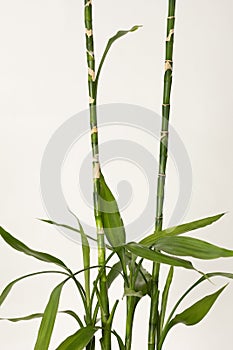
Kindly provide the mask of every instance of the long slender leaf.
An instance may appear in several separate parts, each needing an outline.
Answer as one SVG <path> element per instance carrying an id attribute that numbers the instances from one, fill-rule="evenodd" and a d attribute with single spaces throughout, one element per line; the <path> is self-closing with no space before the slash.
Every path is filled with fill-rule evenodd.
<path id="1" fill-rule="evenodd" d="M 139 243 L 148 246 L 152 246 L 157 240 L 158 239 L 165 236 L 175 236 L 189 232 L 193 230 L 199 229 L 209 225 L 215 222 L 221 218 L 225 213 L 222 213 L 217 215 L 194 221 L 180 225 L 162 230 L 162 231 L 157 232 L 150 235 L 141 240 Z"/>
<path id="2" fill-rule="evenodd" d="M 126 241 L 126 237 L 124 225 L 119 210 L 117 203 L 102 174 L 101 173 L 100 180 L 100 197 L 101 209 L 104 227 L 104 231 L 109 242 L 112 246 L 114 248 L 120 247 L 124 245 Z"/>
<path id="3" fill-rule="evenodd" d="M 39 271 L 41 272 L 37 272 L 25 275 L 18 278 L 10 282 L 4 289 L 0 296 L 0 306 L 1 306 L 10 292 L 11 290 L 17 282 L 18 282 L 29 277 L 30 277 L 42 274 L 52 273 L 56 273 L 60 274 L 67 275 L 65 272 L 57 271 Z"/>
<path id="4" fill-rule="evenodd" d="M 48 350 L 52 333 L 57 314 L 60 297 L 62 289 L 64 285 L 67 280 L 65 280 L 57 286 L 56 287 L 52 292 L 48 303 L 45 309 L 43 316 L 38 333 L 38 334 L 34 350 Z"/>
<path id="5" fill-rule="evenodd" d="M 121 30 L 117 32 L 114 36 L 109 39 L 103 54 L 99 65 L 95 81 L 96 92 L 96 96 L 97 94 L 98 83 L 100 75 L 102 68 L 103 65 L 107 55 L 113 43 L 120 38 L 129 33 L 135 31 L 141 27 L 140 25 L 136 25 L 131 28 L 132 29 L 126 30 Z"/>
<path id="6" fill-rule="evenodd" d="M 178 307 L 188 294 L 201 283 L 205 281 L 210 278 L 215 277 L 223 277 L 231 279 L 233 279 L 233 275 L 232 273 L 218 272 L 214 272 L 210 273 L 207 273 L 199 279 L 192 285 L 186 291 L 179 299 L 177 303 L 176 303 L 169 316 L 167 322 L 169 323 L 174 314 Z"/>
<path id="7" fill-rule="evenodd" d="M 84 349 L 86 345 L 90 342 L 94 335 L 97 330 L 97 328 L 92 326 L 89 326 L 82 328 L 72 335 L 70 336 L 62 342 L 56 350 L 80 350 Z"/>
<path id="8" fill-rule="evenodd" d="M 202 259 L 216 259 L 222 257 L 233 257 L 233 251 L 231 250 L 225 249 L 209 243 L 195 238 L 189 237 L 183 237 L 175 236 L 173 237 L 162 237 L 157 240 L 155 246 L 159 250 L 161 250 L 167 253 L 172 255 L 183 256 L 191 256 L 195 258 Z"/>
<path id="9" fill-rule="evenodd" d="M 0 318 L 1 321 L 6 321 L 15 322 L 26 321 L 35 319 L 42 318 L 44 314 L 42 313 L 36 313 L 29 315 L 20 317 L 6 318 Z M 62 314 L 62 313 L 65 314 L 69 315 L 72 317 L 77 321 L 80 327 L 83 327 L 83 324 L 81 320 L 77 314 L 74 311 L 70 310 L 63 310 L 65 311 L 60 311 L 57 313 Z"/>
<path id="10" fill-rule="evenodd" d="M 174 268 L 172 265 L 169 270 L 162 296 L 161 308 L 160 317 L 160 334 L 162 331 L 164 322 L 167 306 L 168 298 L 171 285 L 173 278 L 174 272 Z"/>
<path id="11" fill-rule="evenodd" d="M 121 337 L 119 335 L 115 330 L 112 330 L 112 332 L 115 336 L 117 339 L 119 347 L 120 350 L 125 350 L 125 346 L 123 342 Z"/>
<path id="12" fill-rule="evenodd" d="M 1 227 L 0 228 L 0 234 L 6 243 L 16 250 L 25 254 L 29 256 L 31 256 L 39 260 L 50 263 L 53 263 L 69 271 L 68 267 L 59 259 L 54 256 L 51 255 L 46 253 L 36 251 L 30 248 L 20 241 L 12 236 L 11 234 L 6 231 Z"/>
<path id="13" fill-rule="evenodd" d="M 132 252 L 132 253 L 145 259 L 174 266 L 184 267 L 183 268 L 195 270 L 191 262 L 179 258 L 168 256 L 159 252 L 157 252 L 141 245 L 136 243 L 130 243 L 126 245 L 127 249 Z"/>
<path id="14" fill-rule="evenodd" d="M 75 232 L 79 234 L 81 234 L 81 230 L 71 226 L 65 224 L 57 223 L 57 222 L 45 219 L 41 219 L 39 218 L 37 219 L 45 223 L 59 227 L 65 228 Z M 87 238 L 92 240 L 93 241 L 97 242 L 97 240 L 89 235 L 85 233 L 85 234 Z M 72 214 L 73 216 L 74 214 L 69 210 Z"/>
<path id="15" fill-rule="evenodd" d="M 170 321 L 172 326 L 173 326 L 179 323 L 182 323 L 188 326 L 191 326 L 196 324 L 200 322 L 207 314 L 217 299 L 220 294 L 222 293 L 226 286 L 225 284 L 225 286 L 219 289 L 219 290 L 212 294 L 206 296 L 181 313 L 176 315 L 174 319 Z"/>
<path id="16" fill-rule="evenodd" d="M 196 324 L 200 322 L 208 313 L 219 296 L 222 293 L 226 286 L 224 286 L 214 293 L 206 296 L 185 310 L 181 313 L 176 315 L 171 321 L 167 323 L 161 335 L 161 337 L 159 342 L 158 349 L 161 349 L 164 341 L 168 333 L 172 327 L 180 323 L 182 323 L 188 326 L 191 326 Z"/>

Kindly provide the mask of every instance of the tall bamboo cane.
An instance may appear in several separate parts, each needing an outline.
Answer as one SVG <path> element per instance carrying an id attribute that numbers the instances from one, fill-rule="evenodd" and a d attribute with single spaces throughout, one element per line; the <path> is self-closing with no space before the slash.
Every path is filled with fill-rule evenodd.
<path id="1" fill-rule="evenodd" d="M 157 184 L 157 203 L 156 208 L 155 231 L 161 231 L 163 222 L 163 210 L 165 186 L 168 142 L 169 119 L 170 113 L 170 101 L 172 81 L 173 55 L 174 30 L 175 20 L 175 10 L 176 0 L 168 0 L 167 34 L 166 41 L 165 63 L 164 84 L 163 94 L 162 115 L 161 135 L 160 144 L 160 153 L 159 168 Z M 159 338 L 159 325 L 160 327 L 158 306 L 159 300 L 159 291 L 158 287 L 159 279 L 159 272 L 160 268 L 159 264 L 153 264 L 152 283 L 152 288 L 151 303 L 149 327 L 148 344 L 148 350 L 154 350 L 155 346 L 156 336 L 158 341 Z"/>
<path id="2" fill-rule="evenodd" d="M 94 42 L 93 37 L 92 12 L 92 0 L 84 0 L 84 4 L 85 8 L 84 12 L 85 20 L 86 48 L 88 72 L 89 107 L 90 115 L 91 138 L 93 162 L 93 191 L 94 211 L 97 233 L 98 255 L 98 263 L 100 267 L 105 265 L 105 244 L 103 224 L 100 207 L 100 168 L 99 157 L 98 134 L 96 100 L 95 68 Z M 100 296 L 101 316 L 103 331 L 103 338 L 102 336 L 103 347 L 109 350 L 111 349 L 111 333 L 105 328 L 109 315 L 109 307 L 107 283 L 105 270 L 103 269 L 100 280 Z"/>

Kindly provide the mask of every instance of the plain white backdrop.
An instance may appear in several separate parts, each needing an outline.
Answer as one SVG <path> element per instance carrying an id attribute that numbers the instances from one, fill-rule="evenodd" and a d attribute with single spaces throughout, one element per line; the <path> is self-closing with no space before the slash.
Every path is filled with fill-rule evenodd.
<path id="1" fill-rule="evenodd" d="M 33 248 L 59 256 L 72 268 L 79 269 L 81 262 L 80 247 L 64 237 L 53 228 L 45 226 L 34 218 L 46 216 L 40 193 L 40 164 L 46 144 L 55 130 L 68 118 L 87 107 L 88 103 L 87 93 L 83 11 L 83 2 L 76 0 L 21 0 L 1 0 L 0 5 L 0 90 L 1 138 L 0 225 Z M 233 248 L 232 224 L 233 220 L 233 204 L 232 127 L 233 73 L 231 67 L 233 44 L 231 36 L 233 4 L 231 0 L 187 0 L 177 2 L 174 62 L 174 81 L 172 99 L 171 121 L 185 144 L 191 160 L 193 171 L 193 191 L 191 203 L 184 222 L 226 211 L 227 215 L 219 222 L 203 231 L 201 237 L 220 245 Z M 97 60 L 100 56 L 109 37 L 120 29 L 126 29 L 136 24 L 142 24 L 143 28 L 117 42 L 106 61 L 99 87 L 99 104 L 122 102 L 140 105 L 160 113 L 161 109 L 166 8 L 166 0 L 149 0 L 107 1 L 93 0 L 94 6 L 95 43 Z M 232 348 L 233 338 L 232 305 L 233 287 L 231 282 L 209 315 L 202 323 L 194 327 L 177 326 L 170 334 L 165 345 L 166 350 L 178 349 L 182 350 Z M 43 311 L 49 295 L 58 278 L 46 276 L 25 281 L 16 286 L 0 309 L 0 317 L 14 317 Z M 0 241 L 1 258 L 0 273 L 1 291 L 7 283 L 18 276 L 31 272 L 46 269 L 47 265 L 16 252 Z M 39 320 L 16 324 L 1 322 L 0 347 L 5 350 L 32 350 L 35 342 Z M 133 350 L 146 349 L 147 330 L 148 300 L 144 299 L 137 311 L 134 332 Z M 66 316 L 58 316 L 50 349 L 55 349 L 65 337 L 75 331 L 75 323 Z M 169 305 L 174 304 L 181 292 L 198 276 L 180 269 L 176 274 L 176 280 Z M 221 270 L 233 272 L 233 260 L 220 260 L 208 263 L 196 262 L 198 267 L 207 271 Z M 72 308 L 79 310 L 79 303 L 74 288 L 65 288 L 61 301 L 61 309 Z M 214 290 L 225 282 L 217 279 L 215 285 L 203 284 L 184 305 L 189 305 L 202 295 Z M 172 179 L 168 177 L 166 201 L 168 207 L 178 193 Z M 122 300 L 114 327 L 123 335 L 124 302 Z M 120 282 L 114 284 L 112 299 L 119 296 Z M 169 163 L 168 172 L 173 167 Z M 93 262 L 96 254 L 93 250 Z"/>

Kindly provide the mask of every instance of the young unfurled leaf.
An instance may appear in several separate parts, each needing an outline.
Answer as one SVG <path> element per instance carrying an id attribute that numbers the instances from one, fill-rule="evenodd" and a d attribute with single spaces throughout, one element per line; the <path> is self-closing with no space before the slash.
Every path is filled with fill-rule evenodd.
<path id="1" fill-rule="evenodd" d="M 33 250 L 17 239 L 15 238 L 1 227 L 0 228 L 0 234 L 6 243 L 16 250 L 25 254 L 33 257 L 39 260 L 50 263 L 53 263 L 69 271 L 69 270 L 65 264 L 59 259 L 49 254 Z"/>
<path id="2" fill-rule="evenodd" d="M 198 220 L 180 225 L 174 227 L 168 228 L 159 232 L 154 233 L 146 237 L 139 242 L 140 244 L 148 246 L 152 246 L 157 240 L 158 239 L 165 236 L 175 236 L 186 233 L 190 231 L 202 228 L 211 224 L 220 219 L 224 214 L 224 213 L 217 215 Z"/>
<path id="3" fill-rule="evenodd" d="M 64 340 L 56 350 L 80 350 L 84 349 L 89 342 L 90 342 L 94 335 L 97 330 L 97 328 L 92 326 L 88 326 L 83 328 L 82 328 L 75 333 Z"/>
<path id="4" fill-rule="evenodd" d="M 121 30 L 117 32 L 114 36 L 110 38 L 107 44 L 101 59 L 98 69 L 95 81 L 96 91 L 96 95 L 97 93 L 97 91 L 99 78 L 101 71 L 103 65 L 107 55 L 113 43 L 118 39 L 131 32 L 133 32 L 140 28 L 142 26 L 138 25 L 136 25 L 131 28 L 132 29 L 126 30 Z"/>
<path id="5" fill-rule="evenodd" d="M 136 292 L 138 292 L 142 293 L 142 296 L 149 295 L 150 297 L 151 293 L 151 281 L 152 277 L 150 273 L 145 269 L 141 266 L 140 266 L 139 270 L 137 273 L 137 275 L 134 286 Z"/>
<path id="6" fill-rule="evenodd" d="M 171 237 L 167 237 L 162 237 L 157 240 L 155 246 L 158 250 L 161 250 L 167 253 L 172 255 L 183 256 L 191 256 L 195 258 L 202 259 L 216 259 L 222 257 L 233 257 L 233 251 L 231 250 L 225 249 L 209 243 L 195 238 L 189 237 L 181 237 L 177 236 Z"/>
<path id="7" fill-rule="evenodd" d="M 157 252 L 141 245 L 136 243 L 130 243 L 126 245 L 127 249 L 132 252 L 132 253 L 145 259 L 153 261 L 158 263 L 162 263 L 170 265 L 175 266 L 183 267 L 187 269 L 191 269 L 195 270 L 191 262 L 179 258 L 168 256 L 159 252 Z"/>
<path id="8" fill-rule="evenodd" d="M 207 314 L 217 299 L 220 294 L 222 293 L 226 286 L 225 286 L 221 288 L 216 292 L 207 296 L 206 296 L 181 313 L 176 315 L 174 319 L 170 322 L 170 328 L 175 325 L 179 323 L 182 323 L 188 326 L 191 326 L 196 324 L 200 322 Z"/>
<path id="9" fill-rule="evenodd" d="M 54 326 L 57 314 L 58 307 L 62 288 L 67 280 L 65 280 L 56 287 L 52 292 L 48 303 L 45 309 L 43 316 L 38 333 L 38 334 L 34 350 L 48 350 L 52 333 Z"/>

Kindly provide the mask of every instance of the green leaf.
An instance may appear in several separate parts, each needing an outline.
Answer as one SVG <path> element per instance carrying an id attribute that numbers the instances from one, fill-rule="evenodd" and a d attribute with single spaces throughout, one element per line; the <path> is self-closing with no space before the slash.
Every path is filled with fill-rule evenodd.
<path id="1" fill-rule="evenodd" d="M 1 227 L 0 228 L 0 234 L 6 243 L 16 250 L 25 254 L 33 257 L 44 262 L 53 263 L 69 271 L 69 270 L 65 264 L 59 259 L 49 254 L 33 250 L 17 239 L 15 238 Z"/>
<path id="2" fill-rule="evenodd" d="M 97 91 L 99 78 L 101 71 L 103 65 L 107 55 L 113 43 L 118 39 L 131 32 L 133 32 L 143 26 L 137 25 L 136 25 L 131 28 L 132 29 L 126 30 L 121 30 L 117 32 L 114 36 L 109 39 L 103 54 L 99 65 L 97 73 L 95 82 L 96 90 L 96 94 L 97 96 Z"/>
<path id="3" fill-rule="evenodd" d="M 119 210 L 117 203 L 102 174 L 100 176 L 100 203 L 105 234 L 109 242 L 113 248 L 120 247 L 124 245 L 126 241 L 126 237 L 124 225 Z"/>
<path id="4" fill-rule="evenodd" d="M 165 317 L 166 313 L 168 299 L 169 293 L 171 286 L 173 278 L 174 272 L 174 268 L 175 267 L 171 266 L 168 273 L 165 285 L 162 296 L 161 306 L 160 319 L 160 332 L 162 332 Z"/>
<path id="5" fill-rule="evenodd" d="M 221 288 L 216 292 L 212 294 L 206 296 L 181 313 L 176 315 L 174 319 L 170 322 L 170 328 L 175 325 L 179 323 L 182 323 L 188 326 L 191 326 L 196 324 L 200 322 L 207 314 L 208 313 L 220 294 L 221 294 L 224 289 L 225 289 L 226 285 L 225 286 Z"/>
<path id="6" fill-rule="evenodd" d="M 29 315 L 20 317 L 8 318 L 0 318 L 1 321 L 8 321 L 13 322 L 26 321 L 39 318 L 43 317 L 43 313 L 36 313 Z"/>
<path id="7" fill-rule="evenodd" d="M 15 322 L 26 321 L 39 318 L 42 318 L 44 314 L 42 313 L 36 313 L 29 315 L 20 317 L 8 318 L 0 318 L 1 321 L 6 321 Z M 65 311 L 60 311 L 57 313 L 62 314 L 62 313 L 65 314 L 69 315 L 72 317 L 77 321 L 81 328 L 83 325 L 79 317 L 74 311 L 70 310 L 63 310 Z"/>
<path id="8" fill-rule="evenodd" d="M 195 238 L 189 237 L 183 237 L 175 236 L 173 237 L 162 237 L 157 240 L 155 245 L 156 249 L 161 250 L 167 253 L 172 255 L 183 256 L 191 256 L 195 258 L 208 260 L 209 259 L 216 259 L 222 257 L 233 257 L 233 251 L 231 250 L 225 249 L 209 243 Z"/>
<path id="9" fill-rule="evenodd" d="M 42 274 L 51 273 L 56 273 L 60 274 L 67 275 L 66 273 L 59 271 L 39 271 L 41 272 L 37 272 L 25 275 L 18 278 L 9 283 L 4 289 L 0 296 L 0 307 L 10 292 L 12 288 L 13 288 L 16 283 L 26 278 Z"/>
<path id="10" fill-rule="evenodd" d="M 136 292 L 138 292 L 142 293 L 142 296 L 144 296 L 148 294 L 150 297 L 151 293 L 151 281 L 152 277 L 150 273 L 145 269 L 143 267 L 136 264 L 136 269 L 135 273 L 137 273 L 136 279 L 134 282 L 134 288 Z M 139 268 L 138 272 L 136 272 L 138 268 L 139 266 Z"/>
<path id="11" fill-rule="evenodd" d="M 67 280 L 65 280 L 57 286 L 56 287 L 52 292 L 48 303 L 45 309 L 43 316 L 38 333 L 38 334 L 34 350 L 48 350 L 50 342 L 51 337 L 53 330 L 56 318 L 62 288 Z"/>
<path id="12" fill-rule="evenodd" d="M 207 273 L 199 279 L 192 285 L 186 291 L 179 299 L 177 303 L 176 303 L 169 316 L 168 319 L 167 323 L 169 323 L 169 322 L 173 316 L 178 307 L 188 294 L 196 287 L 201 283 L 205 281 L 210 278 L 215 277 L 225 277 L 231 279 L 233 279 L 233 275 L 232 273 L 218 272 L 213 272 L 211 273 Z"/>
<path id="13" fill-rule="evenodd" d="M 64 340 L 56 350 L 80 350 L 84 349 L 86 345 L 90 342 L 94 335 L 97 330 L 97 328 L 92 326 L 88 326 L 83 328 L 82 328 L 78 331 Z"/>
<path id="14" fill-rule="evenodd" d="M 121 338 L 118 333 L 114 330 L 110 331 L 114 334 L 117 339 L 119 347 L 120 350 L 125 350 L 125 346 Z"/>
<path id="15" fill-rule="evenodd" d="M 126 245 L 127 249 L 132 252 L 132 253 L 145 259 L 160 263 L 168 264 L 169 265 L 183 267 L 183 268 L 195 270 L 191 262 L 179 258 L 168 256 L 159 252 L 157 252 L 141 245 L 136 243 L 130 243 Z"/>
<path id="16" fill-rule="evenodd" d="M 150 246 L 154 245 L 157 240 L 158 239 L 165 236 L 175 236 L 186 233 L 190 231 L 202 228 L 211 224 L 220 219 L 226 213 L 224 213 L 217 215 L 213 216 L 187 223 L 177 226 L 169 228 L 166 229 L 152 234 L 146 237 L 139 242 L 139 243 L 143 245 Z"/>

